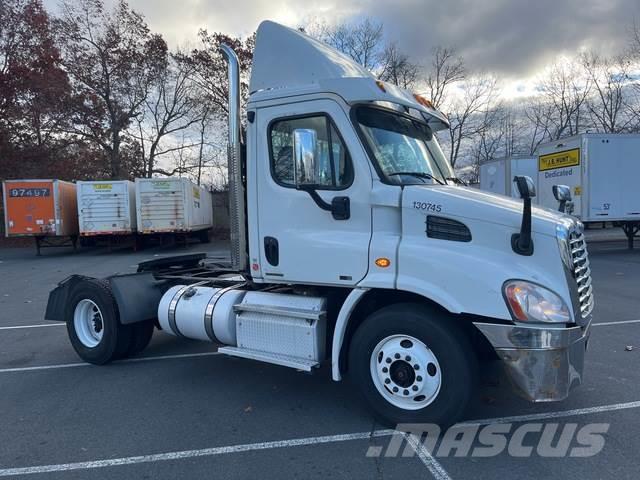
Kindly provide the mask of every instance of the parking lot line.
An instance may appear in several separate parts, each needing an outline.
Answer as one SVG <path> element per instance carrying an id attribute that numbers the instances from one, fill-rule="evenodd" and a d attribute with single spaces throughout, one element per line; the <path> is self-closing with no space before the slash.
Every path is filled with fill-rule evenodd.
<path id="1" fill-rule="evenodd" d="M 605 326 L 614 325 L 625 324 L 640 323 L 640 319 L 633 319 L 635 320 L 630 320 L 618 321 L 608 322 L 592 323 L 591 325 L 592 327 L 599 326 Z"/>
<path id="2" fill-rule="evenodd" d="M 569 410 L 552 412 L 545 412 L 536 414 L 520 415 L 505 417 L 492 418 L 473 420 L 456 424 L 456 426 L 462 426 L 483 425 L 499 423 L 508 423 L 533 421 L 584 415 L 628 409 L 636 408 L 640 408 L 640 401 L 630 402 L 606 405 Z"/>
<path id="3" fill-rule="evenodd" d="M 0 477 L 77 470 L 84 470 L 117 466 L 184 459 L 263 450 L 299 446 L 306 446 L 366 439 L 389 436 L 396 434 L 396 430 L 376 430 L 372 431 L 337 435 L 311 437 L 286 440 L 235 445 L 194 450 L 180 451 L 138 456 L 125 457 L 93 461 L 14 468 L 0 469 Z"/>
<path id="4" fill-rule="evenodd" d="M 416 435 L 408 434 L 403 434 L 404 437 L 407 442 L 414 450 L 418 456 L 418 457 L 436 480 L 451 480 L 451 478 L 443 467 L 431 454 L 425 446 Z"/>
<path id="5" fill-rule="evenodd" d="M 202 353 L 179 354 L 132 358 L 113 362 L 113 364 L 130 363 L 164 360 L 175 359 L 190 358 L 205 357 L 220 354 L 217 352 L 200 352 Z M 29 367 L 21 367 L 0 369 L 0 373 L 9 373 L 35 371 L 44 370 L 70 368 L 81 367 L 96 366 L 92 364 L 81 362 L 83 363 L 56 364 L 52 365 L 45 365 Z"/>
<path id="6" fill-rule="evenodd" d="M 25 329 L 36 328 L 47 327 L 62 326 L 66 326 L 66 323 L 62 322 L 57 322 L 59 323 L 44 324 L 26 325 L 10 326 L 6 326 L 0 327 L 0 330 L 10 330 Z"/>
<path id="7" fill-rule="evenodd" d="M 85 470 L 117 466 L 177 460 L 190 458 L 203 457 L 289 447 L 316 445 L 390 436 L 401 432 L 389 429 L 383 429 L 357 433 L 310 437 L 286 440 L 245 444 L 181 451 L 80 462 L 0 469 L 0 477 L 78 470 Z M 640 408 L 640 401 L 636 401 L 555 412 L 484 419 L 456 424 L 458 426 L 483 425 L 487 424 L 531 421 L 591 414 L 635 408 Z M 403 433 L 404 438 L 416 452 L 419 458 L 437 480 L 451 480 L 446 471 L 416 436 Z"/>

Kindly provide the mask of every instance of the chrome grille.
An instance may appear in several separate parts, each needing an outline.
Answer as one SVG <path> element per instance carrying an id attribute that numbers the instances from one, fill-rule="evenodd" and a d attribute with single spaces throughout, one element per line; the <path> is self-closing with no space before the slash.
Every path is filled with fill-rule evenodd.
<path id="1" fill-rule="evenodd" d="M 574 271 L 574 276 L 577 286 L 578 299 L 582 318 L 588 317 L 592 312 L 594 305 L 593 293 L 590 266 L 584 234 L 580 231 L 575 231 L 570 233 L 569 240 L 569 247 L 573 263 Z"/>

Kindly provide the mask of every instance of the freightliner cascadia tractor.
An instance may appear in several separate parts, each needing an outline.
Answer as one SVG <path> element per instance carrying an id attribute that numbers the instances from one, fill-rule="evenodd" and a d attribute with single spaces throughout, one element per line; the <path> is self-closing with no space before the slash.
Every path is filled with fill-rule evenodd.
<path id="1" fill-rule="evenodd" d="M 235 52 L 227 46 L 220 47 L 229 68 L 229 158 L 231 262 L 224 264 L 197 254 L 158 259 L 140 264 L 137 273 L 97 279 L 73 274 L 50 293 L 46 318 L 66 322 L 71 343 L 82 360 L 99 365 L 139 353 L 146 347 L 155 327 L 175 336 L 210 342 L 220 353 L 310 372 L 327 363 L 334 381 L 346 378 L 360 391 L 376 415 L 387 423 L 432 422 L 449 425 L 461 417 L 473 392 L 481 362 L 499 359 L 517 392 L 533 402 L 561 400 L 580 382 L 593 307 L 589 262 L 581 223 L 561 213 L 530 206 L 536 189 L 527 177 L 514 178 L 522 199 L 513 199 L 465 187 L 457 180 L 434 135 L 450 125 L 427 99 L 376 79 L 368 71 L 330 47 L 295 30 L 268 21 L 259 25 L 246 110 L 241 114 L 239 68 Z"/>

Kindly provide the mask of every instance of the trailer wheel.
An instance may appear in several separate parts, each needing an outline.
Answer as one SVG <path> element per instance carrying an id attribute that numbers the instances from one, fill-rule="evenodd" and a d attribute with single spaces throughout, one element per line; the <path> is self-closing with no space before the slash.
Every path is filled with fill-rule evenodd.
<path id="1" fill-rule="evenodd" d="M 146 321 L 135 323 L 131 325 L 132 332 L 130 344 L 126 355 L 127 357 L 136 355 L 144 350 L 149 344 L 153 334 L 155 326 L 153 320 Z"/>
<path id="2" fill-rule="evenodd" d="M 471 344 L 462 331 L 437 319 L 442 313 L 419 304 L 397 304 L 375 311 L 359 326 L 352 339 L 349 352 L 349 375 L 379 419 L 386 424 L 395 425 L 399 423 L 435 423 L 445 427 L 454 423 L 463 415 L 474 388 L 475 374 L 475 363 Z"/>
<path id="3" fill-rule="evenodd" d="M 117 306 L 109 285 L 107 281 L 92 279 L 86 279 L 76 285 L 71 294 L 67 316 L 67 330 L 72 346 L 80 357 L 87 362 L 100 365 L 125 356 L 131 343 L 132 330 L 130 326 L 120 324 Z"/>

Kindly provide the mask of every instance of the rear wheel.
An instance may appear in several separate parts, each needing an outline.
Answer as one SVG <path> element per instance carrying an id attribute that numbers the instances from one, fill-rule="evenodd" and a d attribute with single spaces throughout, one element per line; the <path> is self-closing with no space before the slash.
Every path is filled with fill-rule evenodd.
<path id="1" fill-rule="evenodd" d="M 382 309 L 372 314 L 359 326 L 352 339 L 349 354 L 349 375 L 375 413 L 384 423 L 394 425 L 400 423 L 435 423 L 445 426 L 452 424 L 462 416 L 474 388 L 475 364 L 472 347 L 463 331 L 447 323 L 455 320 L 441 317 L 441 312 L 418 304 L 397 304 Z"/>
<path id="2" fill-rule="evenodd" d="M 87 279 L 76 285 L 71 295 L 67 317 L 67 330 L 72 346 L 82 359 L 92 364 L 103 364 L 125 356 L 131 343 L 132 333 L 130 326 L 120 324 L 117 306 L 109 285 L 105 280 Z"/>
<path id="3" fill-rule="evenodd" d="M 148 345 L 152 337 L 155 326 L 153 320 L 152 320 L 135 323 L 130 326 L 132 330 L 131 342 L 127 352 L 127 356 L 133 356 L 143 351 Z"/>

